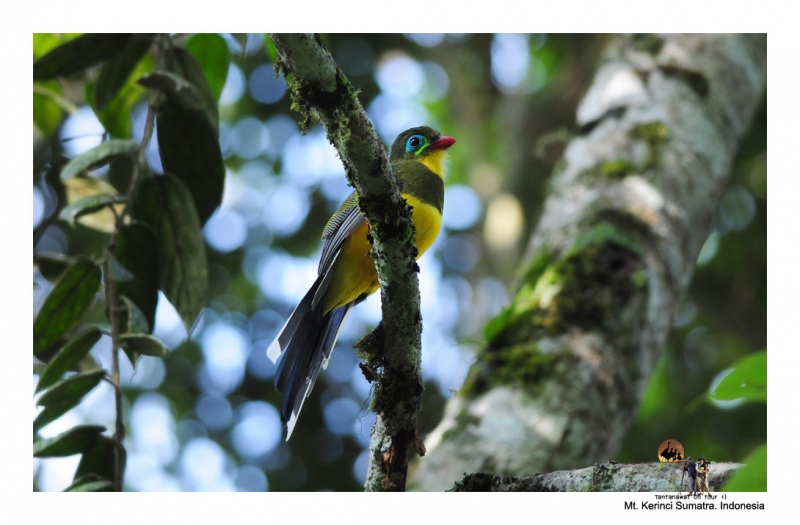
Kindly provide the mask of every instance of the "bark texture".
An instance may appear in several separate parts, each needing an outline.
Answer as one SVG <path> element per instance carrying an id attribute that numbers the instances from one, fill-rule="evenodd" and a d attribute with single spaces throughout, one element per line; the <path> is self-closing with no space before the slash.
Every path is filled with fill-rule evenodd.
<path id="1" fill-rule="evenodd" d="M 365 488 L 369 490 L 404 490 L 411 446 L 422 455 L 425 449 L 416 435 L 417 418 L 423 386 L 421 371 L 421 318 L 415 232 L 409 208 L 401 196 L 385 148 L 356 96 L 356 92 L 322 43 L 318 35 L 304 34 L 269 34 L 280 56 L 276 67 L 284 74 L 293 92 L 294 107 L 304 114 L 306 127 L 312 115 L 321 122 L 331 143 L 335 146 L 344 165 L 347 178 L 359 195 L 359 208 L 370 224 L 373 241 L 373 254 L 381 288 L 383 322 L 357 348 L 372 370 L 368 375 L 376 384 L 371 407 L 378 417 L 372 432 L 370 462 Z"/>
<path id="2" fill-rule="evenodd" d="M 698 253 L 708 236 L 713 208 L 726 184 L 736 147 L 762 97 L 766 79 L 766 35 L 662 35 L 620 37 L 608 48 L 594 82 L 579 106 L 577 117 L 580 135 L 571 140 L 553 177 L 541 218 L 531 239 L 516 295 L 510 306 L 486 326 L 486 345 L 481 349 L 460 393 L 449 401 L 443 421 L 427 440 L 428 453 L 412 477 L 414 489 L 445 490 L 466 473 L 483 472 L 515 477 L 578 467 L 613 459 L 638 410 L 641 397 L 671 325 L 674 312 L 690 281 Z"/>
<path id="3" fill-rule="evenodd" d="M 522 478 L 502 478 L 488 474 L 472 474 L 466 476 L 454 486 L 453 491 L 459 492 L 474 491 L 513 492 L 681 492 L 685 494 L 688 490 L 688 482 L 683 475 L 682 463 L 655 463 L 638 464 L 599 463 L 591 467 L 570 471 L 559 471 Z M 708 482 L 710 489 L 715 492 L 720 490 L 742 465 L 738 463 L 713 463 Z"/>

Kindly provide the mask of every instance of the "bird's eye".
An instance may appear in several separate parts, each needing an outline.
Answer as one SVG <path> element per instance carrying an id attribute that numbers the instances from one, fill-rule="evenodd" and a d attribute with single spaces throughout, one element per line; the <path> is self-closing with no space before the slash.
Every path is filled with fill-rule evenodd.
<path id="1" fill-rule="evenodd" d="M 421 147 L 425 139 L 420 135 L 413 135 L 407 140 L 406 147 L 406 152 L 414 151 Z"/>

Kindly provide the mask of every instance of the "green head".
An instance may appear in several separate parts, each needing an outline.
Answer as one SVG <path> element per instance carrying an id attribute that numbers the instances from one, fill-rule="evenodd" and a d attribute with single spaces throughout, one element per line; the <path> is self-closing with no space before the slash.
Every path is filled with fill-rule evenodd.
<path id="1" fill-rule="evenodd" d="M 430 155 L 437 152 L 440 154 L 455 143 L 455 139 L 448 136 L 442 136 L 436 129 L 426 126 L 421 126 L 406 130 L 399 135 L 395 140 L 391 148 L 390 157 L 390 161 L 409 160 L 414 160 L 421 161 Z"/>

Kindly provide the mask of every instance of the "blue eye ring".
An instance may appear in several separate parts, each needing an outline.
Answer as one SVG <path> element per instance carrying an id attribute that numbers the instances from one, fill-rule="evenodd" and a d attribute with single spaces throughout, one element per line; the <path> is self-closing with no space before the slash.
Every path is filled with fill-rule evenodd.
<path id="1" fill-rule="evenodd" d="M 405 149 L 406 152 L 410 152 L 415 151 L 421 148 L 425 143 L 425 139 L 422 135 L 416 134 L 408 138 L 406 142 Z"/>

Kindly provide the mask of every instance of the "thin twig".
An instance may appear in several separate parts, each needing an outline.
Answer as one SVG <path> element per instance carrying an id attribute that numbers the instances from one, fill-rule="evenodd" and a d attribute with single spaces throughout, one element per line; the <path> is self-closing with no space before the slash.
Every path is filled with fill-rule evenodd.
<path id="1" fill-rule="evenodd" d="M 137 191 L 145 165 L 145 159 L 146 151 L 153 134 L 155 122 L 154 100 L 152 98 L 148 105 L 148 109 L 143 136 L 133 168 L 131 181 L 128 192 L 128 199 L 117 218 L 114 232 L 107 248 L 106 268 L 109 306 L 109 320 L 111 327 L 112 349 L 112 371 L 111 382 L 114 387 L 116 416 L 115 425 L 115 432 L 112 438 L 115 446 L 114 461 L 115 470 L 114 491 L 122 492 L 123 485 L 123 444 L 125 433 L 119 363 L 120 338 L 119 313 L 119 300 L 116 284 L 112 277 L 111 267 L 113 258 L 115 254 L 117 241 Z"/>

